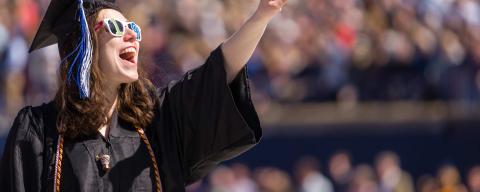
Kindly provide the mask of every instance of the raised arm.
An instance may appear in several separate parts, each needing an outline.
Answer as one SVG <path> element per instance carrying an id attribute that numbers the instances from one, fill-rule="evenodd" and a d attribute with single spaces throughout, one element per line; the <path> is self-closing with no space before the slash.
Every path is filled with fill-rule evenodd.
<path id="1" fill-rule="evenodd" d="M 251 57 L 265 31 L 267 25 L 276 14 L 281 11 L 282 7 L 286 4 L 287 0 L 260 0 L 259 6 L 255 12 L 241 28 L 228 39 L 223 44 L 221 48 L 226 61 L 225 67 L 227 75 L 227 81 L 231 82 Z"/>

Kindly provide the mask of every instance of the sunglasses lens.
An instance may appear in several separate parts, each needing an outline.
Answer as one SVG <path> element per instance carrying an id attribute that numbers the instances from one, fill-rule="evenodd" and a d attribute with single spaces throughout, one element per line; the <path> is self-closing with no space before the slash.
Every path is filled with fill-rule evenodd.
<path id="1" fill-rule="evenodd" d="M 115 21 L 109 20 L 107 22 L 109 31 L 113 34 L 111 35 L 115 35 L 117 32 L 114 22 Z"/>
<path id="2" fill-rule="evenodd" d="M 110 33 L 115 36 L 122 36 L 124 32 L 124 29 L 122 23 L 119 21 L 114 19 L 110 19 L 108 20 L 107 21 L 107 26 Z"/>
<path id="3" fill-rule="evenodd" d="M 116 20 L 114 20 L 115 22 L 115 26 L 117 30 L 116 36 L 117 35 L 122 36 L 124 32 L 124 28 L 122 23 L 120 21 Z"/>
<path id="4" fill-rule="evenodd" d="M 129 29 L 133 30 L 136 34 L 136 39 L 137 41 L 141 41 L 141 30 L 139 26 L 132 22 L 128 24 Z"/>

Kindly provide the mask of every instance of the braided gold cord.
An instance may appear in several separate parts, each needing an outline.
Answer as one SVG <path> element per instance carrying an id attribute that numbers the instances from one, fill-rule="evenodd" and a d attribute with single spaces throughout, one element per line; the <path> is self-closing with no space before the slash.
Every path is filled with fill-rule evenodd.
<path id="1" fill-rule="evenodd" d="M 155 183 L 157 190 L 157 192 L 161 192 L 162 191 L 161 184 L 160 176 L 158 166 L 156 160 L 155 155 L 149 142 L 147 137 L 146 137 L 144 132 L 142 128 L 136 127 L 136 129 L 142 140 L 146 145 L 149 155 L 153 165 L 155 178 Z"/>
<path id="2" fill-rule="evenodd" d="M 57 146 L 57 150 L 55 166 L 55 175 L 54 180 L 55 185 L 54 188 L 54 192 L 59 192 L 60 190 L 61 172 L 61 168 L 63 156 L 63 149 L 64 139 L 62 135 L 59 135 Z"/>

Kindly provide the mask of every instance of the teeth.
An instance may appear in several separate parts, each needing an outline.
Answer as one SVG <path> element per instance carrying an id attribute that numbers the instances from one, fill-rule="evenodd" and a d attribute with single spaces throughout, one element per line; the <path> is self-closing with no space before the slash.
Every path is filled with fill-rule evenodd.
<path id="1" fill-rule="evenodd" d="M 120 52 L 120 54 L 129 53 L 131 52 L 136 53 L 136 49 L 131 47 L 126 49 L 125 49 Z"/>

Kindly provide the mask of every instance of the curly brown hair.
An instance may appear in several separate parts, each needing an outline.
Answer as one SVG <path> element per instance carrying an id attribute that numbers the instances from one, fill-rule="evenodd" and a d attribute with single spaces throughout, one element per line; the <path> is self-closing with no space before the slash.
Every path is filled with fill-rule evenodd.
<path id="1" fill-rule="evenodd" d="M 54 100 L 58 109 L 57 126 L 58 132 L 68 138 L 76 138 L 90 136 L 98 132 L 99 128 L 108 124 L 109 120 L 108 114 L 109 108 L 107 98 L 103 91 L 102 83 L 105 81 L 102 77 L 102 72 L 98 64 L 98 48 L 96 44 L 96 34 L 92 29 L 96 22 L 99 13 L 101 9 L 112 9 L 119 10 L 115 6 L 109 5 L 104 5 L 87 14 L 87 20 L 92 38 L 93 54 L 93 60 L 90 77 L 91 93 L 89 99 L 80 99 L 79 92 L 75 83 L 68 80 L 67 75 L 71 63 L 68 59 L 60 66 L 60 70 L 59 82 L 60 86 Z M 118 90 L 118 100 L 116 110 L 119 118 L 131 125 L 137 127 L 147 127 L 153 118 L 156 94 L 154 85 L 147 79 L 143 70 L 139 66 L 139 79 L 131 83 L 125 83 L 120 86 Z M 60 51 L 61 58 L 64 58 L 75 46 L 75 40 L 78 34 L 74 32 L 68 35 L 67 41 L 64 42 Z M 75 76 L 78 71 L 73 71 Z"/>

